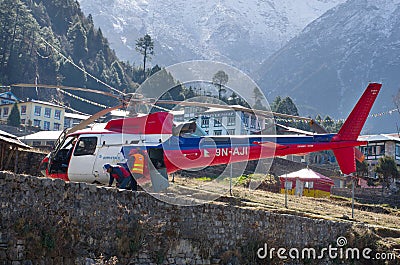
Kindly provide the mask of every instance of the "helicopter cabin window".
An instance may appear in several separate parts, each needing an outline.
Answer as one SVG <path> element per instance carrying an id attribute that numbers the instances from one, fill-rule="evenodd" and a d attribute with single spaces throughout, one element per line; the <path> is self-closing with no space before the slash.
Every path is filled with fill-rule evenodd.
<path id="1" fill-rule="evenodd" d="M 74 151 L 74 156 L 93 155 L 96 149 L 97 141 L 97 137 L 84 137 L 80 138 Z"/>

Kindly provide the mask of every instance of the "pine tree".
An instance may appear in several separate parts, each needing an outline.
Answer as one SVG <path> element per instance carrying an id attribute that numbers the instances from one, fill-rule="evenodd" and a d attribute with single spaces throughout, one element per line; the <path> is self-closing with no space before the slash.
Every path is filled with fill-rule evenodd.
<path id="1" fill-rule="evenodd" d="M 389 187 L 390 185 L 390 179 L 394 179 L 393 180 L 399 176 L 399 171 L 395 161 L 392 157 L 386 156 L 379 158 L 378 163 L 375 167 L 375 171 L 378 175 L 379 176 L 382 183 L 382 187 Z"/>
<path id="2" fill-rule="evenodd" d="M 217 86 L 218 92 L 218 99 L 221 100 L 222 98 L 222 93 L 226 93 L 226 89 L 222 86 L 224 86 L 228 83 L 229 77 L 223 70 L 220 70 L 216 73 L 215 73 L 212 79 L 212 83 L 216 86 Z"/>
<path id="3" fill-rule="evenodd" d="M 143 55 L 143 71 L 144 79 L 146 79 L 146 61 L 151 59 L 151 55 L 155 54 L 154 53 L 154 43 L 152 40 L 150 35 L 147 34 L 143 37 L 139 38 L 136 42 L 136 51 Z"/>
<path id="4" fill-rule="evenodd" d="M 13 107 L 7 120 L 7 124 L 11 126 L 19 127 L 21 122 L 20 118 L 20 114 L 19 112 L 17 103 L 16 102 L 13 106 Z"/>

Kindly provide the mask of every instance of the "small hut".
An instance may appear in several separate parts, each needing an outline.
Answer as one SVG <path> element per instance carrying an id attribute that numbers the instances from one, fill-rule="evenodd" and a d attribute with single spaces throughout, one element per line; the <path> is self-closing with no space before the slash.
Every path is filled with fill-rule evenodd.
<path id="1" fill-rule="evenodd" d="M 335 183 L 329 178 L 308 168 L 297 171 L 279 176 L 280 182 L 281 193 L 285 193 L 285 183 L 289 194 L 302 196 L 313 197 L 329 197 L 331 188 Z"/>
<path id="2" fill-rule="evenodd" d="M 0 170 L 12 170 L 15 172 L 17 171 L 18 161 L 19 150 L 21 149 L 23 150 L 30 149 L 31 147 L 21 142 L 16 136 L 0 130 Z M 14 158 L 14 165 L 12 165 L 11 160 L 12 162 L 12 158 Z"/>

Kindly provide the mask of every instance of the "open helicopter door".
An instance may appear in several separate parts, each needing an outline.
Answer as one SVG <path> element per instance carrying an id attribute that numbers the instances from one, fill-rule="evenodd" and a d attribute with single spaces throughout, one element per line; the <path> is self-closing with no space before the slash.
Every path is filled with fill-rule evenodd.
<path id="1" fill-rule="evenodd" d="M 93 173 L 93 169 L 95 162 L 97 154 L 97 148 L 99 141 L 99 135 L 94 135 L 86 134 L 80 136 L 77 141 L 74 147 L 68 167 L 68 176 L 70 181 L 84 182 L 93 183 L 96 179 Z"/>
<path id="2" fill-rule="evenodd" d="M 164 190 L 168 188 L 169 186 L 168 176 L 167 171 L 164 160 L 164 153 L 162 147 L 157 147 L 159 148 L 148 148 L 149 166 L 149 170 L 152 186 L 153 191 L 155 192 L 159 192 Z"/>

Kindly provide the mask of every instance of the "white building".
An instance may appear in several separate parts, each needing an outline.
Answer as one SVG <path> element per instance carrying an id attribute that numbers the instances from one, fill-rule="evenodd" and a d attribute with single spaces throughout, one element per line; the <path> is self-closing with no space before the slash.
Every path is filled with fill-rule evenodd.
<path id="1" fill-rule="evenodd" d="M 400 164 L 400 135 L 392 133 L 394 134 L 385 134 L 369 135 L 365 135 L 359 136 L 358 141 L 368 141 L 367 145 L 358 147 L 364 155 L 366 161 L 371 168 L 375 166 L 378 162 L 379 158 L 386 156 L 392 157 L 395 161 L 398 167 Z"/>
<path id="2" fill-rule="evenodd" d="M 38 147 L 42 148 L 45 147 L 49 149 L 51 149 L 62 132 L 63 131 L 39 131 L 39 132 L 32 134 L 20 137 L 18 137 L 19 140 L 28 145 L 34 147 Z"/>
<path id="3" fill-rule="evenodd" d="M 82 121 L 87 119 L 91 116 L 89 115 L 78 114 L 72 113 L 65 113 L 64 118 L 64 129 L 73 127 L 77 125 Z"/>
<path id="4" fill-rule="evenodd" d="M 56 131 L 61 130 L 64 123 L 64 117 L 65 109 L 61 106 L 52 103 L 36 100 L 30 100 L 25 102 L 18 102 L 17 105 L 20 112 L 21 125 L 25 125 L 37 127 L 43 130 L 49 131 L 50 130 L 54 130 Z M 5 104 L 0 106 L 0 122 L 6 123 L 9 115 L 14 104 Z"/>
<path id="5" fill-rule="evenodd" d="M 184 119 L 187 120 L 191 118 L 197 118 L 197 124 L 209 135 L 243 135 L 255 133 L 265 129 L 265 119 L 256 116 L 247 112 L 238 110 L 213 108 L 206 109 L 199 107 L 185 107 L 184 112 Z M 233 107 L 242 108 L 242 106 L 236 105 Z"/>

